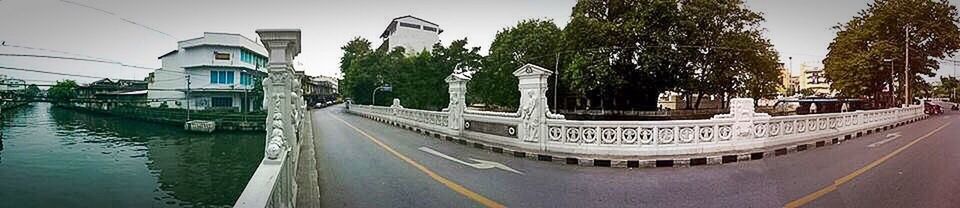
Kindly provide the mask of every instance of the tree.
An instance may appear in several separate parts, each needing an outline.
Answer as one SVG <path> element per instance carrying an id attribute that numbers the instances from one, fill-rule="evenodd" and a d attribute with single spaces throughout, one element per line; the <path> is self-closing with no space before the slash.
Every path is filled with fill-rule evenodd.
<path id="1" fill-rule="evenodd" d="M 679 0 L 682 17 L 680 24 L 681 32 L 679 42 L 682 55 L 678 57 L 686 63 L 681 74 L 682 82 L 677 90 L 687 96 L 687 102 L 692 102 L 693 109 L 699 108 L 701 99 L 707 95 L 750 97 L 756 99 L 769 98 L 775 95 L 776 88 L 781 85 L 778 60 L 779 56 L 767 39 L 763 37 L 760 23 L 764 21 L 762 14 L 747 9 L 742 0 Z"/>
<path id="2" fill-rule="evenodd" d="M 960 81 L 955 77 L 940 77 L 940 85 L 933 87 L 933 96 L 949 98 L 956 103 L 958 90 L 960 90 Z"/>
<path id="3" fill-rule="evenodd" d="M 401 47 L 390 49 L 383 47 L 371 51 L 369 42 L 358 37 L 342 48 L 345 54 L 341 60 L 341 71 L 345 74 L 340 86 L 343 94 L 353 98 L 356 103 L 368 104 L 373 102 L 373 91 L 386 84 L 392 85 L 392 92 L 377 92 L 375 105 L 390 105 L 392 98 L 401 98 L 405 107 L 432 110 L 439 110 L 447 105 L 448 99 L 446 84 L 444 78 L 455 72 L 455 68 L 460 64 L 464 69 L 475 68 L 479 65 L 482 57 L 478 54 L 479 48 L 467 48 L 467 39 L 453 41 L 448 48 L 436 43 L 431 50 L 426 50 L 413 54 L 408 53 Z"/>
<path id="4" fill-rule="evenodd" d="M 30 84 L 24 91 L 24 96 L 28 98 L 29 99 L 34 99 L 38 96 L 40 95 L 41 91 L 37 85 L 35 84 Z"/>
<path id="5" fill-rule="evenodd" d="M 600 101 L 602 105 L 622 109 L 653 109 L 657 107 L 658 96 L 665 91 L 677 91 L 685 95 L 688 101 L 695 100 L 694 107 L 698 107 L 700 99 L 706 95 L 770 97 L 778 85 L 779 72 L 778 55 L 768 40 L 763 37 L 760 24 L 763 20 L 762 14 L 749 10 L 741 0 L 625 0 L 621 1 L 579 1 L 574 8 L 571 21 L 563 31 L 568 51 L 576 51 L 568 61 L 562 78 L 572 92 Z"/>
<path id="6" fill-rule="evenodd" d="M 880 98 L 885 88 L 889 88 L 899 82 L 902 89 L 904 77 L 910 80 L 911 91 L 916 92 L 930 85 L 923 80 L 921 75 L 932 76 L 939 67 L 937 60 L 942 59 L 960 49 L 960 30 L 956 7 L 943 0 L 877 0 L 851 20 L 835 27 L 838 31 L 829 48 L 827 56 L 823 61 L 827 78 L 832 81 L 831 88 L 839 91 L 841 95 L 872 98 Z M 893 71 L 895 78 L 891 78 L 890 62 L 884 62 L 884 59 L 891 59 L 896 67 Z M 904 76 L 905 60 L 909 60 L 909 73 Z M 910 56 L 905 59 L 906 47 L 910 48 Z M 904 93 L 890 91 L 896 95 L 901 95 Z"/>
<path id="7" fill-rule="evenodd" d="M 48 89 L 48 97 L 52 100 L 57 104 L 62 105 L 68 102 L 77 97 L 76 89 L 78 86 L 75 81 L 71 80 L 65 80 L 61 81 L 57 81 L 56 84 Z"/>
<path id="8" fill-rule="evenodd" d="M 516 88 L 518 80 L 511 72 L 526 64 L 533 64 L 544 67 L 552 68 L 555 64 L 562 37 L 561 30 L 551 20 L 529 19 L 520 22 L 516 25 L 499 31 L 490 47 L 489 55 L 483 59 L 483 67 L 474 74 L 468 88 L 471 102 L 510 108 L 516 108 L 519 104 L 520 93 Z M 551 91 L 560 87 L 552 86 Z"/>
<path id="9" fill-rule="evenodd" d="M 665 90 L 673 89 L 679 84 L 681 71 L 685 64 L 676 59 L 681 54 L 677 49 L 679 24 L 682 17 L 678 9 L 678 2 L 674 0 L 625 0 L 623 1 L 578 1 L 573 10 L 571 21 L 564 29 L 564 37 L 568 51 L 572 51 L 571 57 L 567 59 L 561 78 L 569 87 L 572 93 L 600 102 L 601 107 L 653 109 L 657 107 L 658 95 Z"/>

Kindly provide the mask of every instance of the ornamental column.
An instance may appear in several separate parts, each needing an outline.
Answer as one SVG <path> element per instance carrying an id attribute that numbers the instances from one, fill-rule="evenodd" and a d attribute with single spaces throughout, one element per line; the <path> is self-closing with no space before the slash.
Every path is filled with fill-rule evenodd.
<path id="1" fill-rule="evenodd" d="M 445 80 L 448 85 L 449 100 L 448 107 L 448 127 L 458 131 L 463 129 L 464 122 L 463 113 L 466 107 L 465 102 L 465 96 L 467 87 L 466 85 L 470 78 L 460 74 L 450 74 Z"/>
<path id="2" fill-rule="evenodd" d="M 301 103 L 296 100 L 301 98 L 297 95 L 298 89 L 293 89 L 296 87 L 292 62 L 293 58 L 300 53 L 300 29 L 270 29 L 256 31 L 269 54 L 267 71 L 268 77 L 263 80 L 264 96 L 264 105 L 267 110 L 267 141 L 265 149 L 265 157 L 269 160 L 279 160 L 283 153 L 291 150 L 297 143 L 295 124 L 299 118 L 295 104 Z"/>
<path id="3" fill-rule="evenodd" d="M 520 118 L 520 123 L 517 130 L 517 136 L 522 142 L 537 143 L 545 141 L 547 129 L 546 122 L 548 113 L 548 107 L 547 100 L 545 95 L 548 87 L 548 77 L 554 73 L 542 67 L 531 64 L 526 64 L 512 73 L 519 79 L 518 87 L 520 92 L 520 103 L 518 111 Z"/>

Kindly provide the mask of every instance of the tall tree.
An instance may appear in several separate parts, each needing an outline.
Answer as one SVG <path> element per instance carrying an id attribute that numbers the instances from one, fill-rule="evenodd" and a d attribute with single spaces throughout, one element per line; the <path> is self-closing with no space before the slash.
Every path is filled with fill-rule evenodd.
<path id="1" fill-rule="evenodd" d="M 520 22 L 516 25 L 499 31 L 491 45 L 488 56 L 483 59 L 483 67 L 473 75 L 473 79 L 469 84 L 468 90 L 473 102 L 509 108 L 516 108 L 519 103 L 519 92 L 515 87 L 519 82 L 512 72 L 527 63 L 549 68 L 554 68 L 562 37 L 561 30 L 551 20 L 529 19 Z M 557 86 L 550 86 L 551 90 L 557 89 Z"/>
<path id="2" fill-rule="evenodd" d="M 921 75 L 931 76 L 939 67 L 937 60 L 942 59 L 960 49 L 960 32 L 957 9 L 946 0 L 877 0 L 848 22 L 836 26 L 837 34 L 830 46 L 827 56 L 823 61 L 827 78 L 832 81 L 831 88 L 838 90 L 842 95 L 872 98 L 879 98 L 885 89 L 891 87 L 896 83 L 902 83 L 895 95 L 902 95 L 904 77 L 910 81 L 911 91 L 915 92 L 930 86 L 923 80 Z M 905 61 L 909 61 L 909 73 L 904 74 Z M 893 70 L 888 67 L 892 64 L 883 60 L 891 59 L 894 66 Z M 907 48 L 909 48 L 909 57 L 905 57 Z"/>
<path id="3" fill-rule="evenodd" d="M 778 86 L 779 71 L 778 56 L 767 39 L 762 36 L 763 29 L 760 25 L 764 20 L 761 13 L 750 10 L 745 6 L 742 0 L 679 0 L 680 10 L 682 15 L 680 40 L 679 40 L 682 56 L 677 57 L 687 63 L 681 74 L 682 82 L 677 90 L 685 95 L 687 102 L 693 102 L 687 107 L 699 108 L 702 98 L 708 95 L 728 95 L 758 98 L 766 98 L 773 94 L 770 91 Z"/>
<path id="4" fill-rule="evenodd" d="M 564 29 L 564 37 L 568 51 L 574 51 L 571 58 L 567 59 L 561 79 L 568 84 L 572 92 L 599 102 L 601 106 L 625 109 L 629 108 L 652 109 L 656 108 L 658 95 L 665 90 L 674 88 L 680 83 L 679 75 L 685 64 L 676 59 L 680 54 L 676 47 L 678 39 L 679 24 L 682 17 L 676 0 L 641 0 L 599 1 L 578 1 L 573 10 L 571 21 Z"/>

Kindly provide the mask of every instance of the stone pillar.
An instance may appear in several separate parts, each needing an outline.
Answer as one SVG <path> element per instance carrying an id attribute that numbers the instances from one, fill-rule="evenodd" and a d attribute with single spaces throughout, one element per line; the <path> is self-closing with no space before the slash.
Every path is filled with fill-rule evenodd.
<path id="1" fill-rule="evenodd" d="M 754 99 L 750 98 L 734 98 L 730 100 L 730 113 L 714 116 L 715 119 L 729 118 L 733 120 L 732 133 L 733 140 L 748 139 L 755 138 L 757 135 L 757 131 L 755 123 L 761 123 L 771 117 L 765 113 L 756 113 L 754 105 Z M 761 136 L 765 135 L 767 129 L 760 129 Z M 766 128 L 765 126 L 761 126 L 762 128 Z"/>
<path id="2" fill-rule="evenodd" d="M 256 30 L 269 54 L 267 73 L 268 77 L 263 80 L 264 94 L 264 106 L 267 106 L 267 141 L 265 149 L 265 157 L 270 160 L 280 160 L 279 156 L 285 151 L 289 151 L 297 141 L 295 128 L 299 118 L 297 111 L 299 96 L 294 88 L 299 86 L 295 82 L 292 60 L 300 51 L 300 30 Z"/>
<path id="3" fill-rule="evenodd" d="M 548 78 L 553 72 L 539 66 L 531 64 L 526 64 L 512 73 L 519 79 L 520 103 L 518 113 L 520 117 L 520 122 L 516 131 L 518 136 L 521 141 L 533 143 L 538 143 L 547 137 L 546 133 L 547 131 L 546 120 L 549 113 L 546 95 L 546 91 L 548 87 Z"/>
<path id="4" fill-rule="evenodd" d="M 454 130 L 462 130 L 464 124 L 463 113 L 466 107 L 465 103 L 466 85 L 470 78 L 459 74 L 450 74 L 445 80 L 448 84 L 449 101 L 448 106 L 448 127 Z"/>

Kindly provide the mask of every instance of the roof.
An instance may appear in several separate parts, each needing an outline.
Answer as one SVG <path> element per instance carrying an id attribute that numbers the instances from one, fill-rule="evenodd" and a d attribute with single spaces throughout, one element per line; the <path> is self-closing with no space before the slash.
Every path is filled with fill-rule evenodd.
<path id="1" fill-rule="evenodd" d="M 553 72 L 542 67 L 532 64 L 527 64 L 523 66 L 522 66 L 513 72 L 514 76 L 527 75 L 535 75 L 544 74 L 549 75 L 553 74 Z"/>
<path id="2" fill-rule="evenodd" d="M 239 34 L 210 32 L 204 32 L 202 37 L 201 37 L 178 41 L 178 48 L 190 48 L 202 46 L 218 46 L 237 47 L 244 48 L 264 57 L 268 57 L 268 53 L 265 47 L 259 43 L 244 36 Z M 172 53 L 168 53 L 160 57 L 161 58 Z"/>
<path id="3" fill-rule="evenodd" d="M 438 34 L 442 33 L 443 31 L 444 30 L 440 29 L 438 24 L 410 15 L 405 15 L 407 16 L 403 16 L 392 19 L 391 22 L 381 35 L 380 38 L 386 38 L 391 30 L 392 29 L 396 27 L 397 21 L 397 20 L 406 18 L 410 18 L 425 22 L 426 23 L 431 24 L 433 28 L 434 27 L 438 29 Z"/>
<path id="4" fill-rule="evenodd" d="M 160 59 L 161 59 L 167 56 L 175 54 L 179 51 L 177 50 L 173 50 L 169 52 L 162 55 L 157 58 Z"/>

